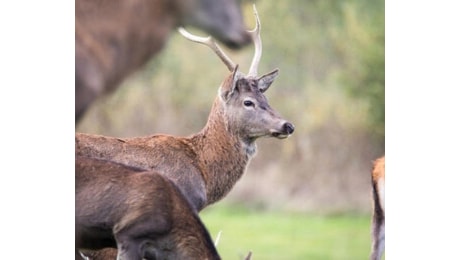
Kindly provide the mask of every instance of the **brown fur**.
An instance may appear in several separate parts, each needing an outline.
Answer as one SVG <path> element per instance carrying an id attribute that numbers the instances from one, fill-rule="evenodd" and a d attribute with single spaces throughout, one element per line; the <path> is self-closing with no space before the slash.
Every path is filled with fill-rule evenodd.
<path id="1" fill-rule="evenodd" d="M 384 248 L 385 240 L 385 215 L 384 198 L 381 197 L 385 187 L 385 156 L 384 156 L 376 160 L 375 160 L 372 172 L 372 187 L 373 205 L 372 228 L 372 239 L 371 260 L 378 260 L 382 257 Z"/>
<path id="2" fill-rule="evenodd" d="M 154 171 L 144 172 L 138 169 L 107 161 L 76 156 L 76 248 L 81 250 L 92 259 L 115 259 L 117 251 L 107 249 L 97 252 L 85 251 L 108 247 L 118 248 L 120 259 L 220 259 L 208 232 L 196 213 L 173 183 L 166 178 Z"/>
<path id="3" fill-rule="evenodd" d="M 86 110 L 96 98 L 113 90 L 130 74 L 141 67 L 151 58 L 162 50 L 172 32 L 179 26 L 194 26 L 205 31 L 232 48 L 240 48 L 250 43 L 250 38 L 245 29 L 239 4 L 236 0 L 92 0 L 75 0 L 75 54 L 76 124 L 80 120 Z"/>

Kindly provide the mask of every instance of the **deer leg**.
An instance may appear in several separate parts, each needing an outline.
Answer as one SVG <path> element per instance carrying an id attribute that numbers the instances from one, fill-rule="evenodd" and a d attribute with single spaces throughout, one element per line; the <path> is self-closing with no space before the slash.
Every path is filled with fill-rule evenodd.
<path id="1" fill-rule="evenodd" d="M 87 110 L 90 106 L 96 99 L 99 96 L 104 92 L 104 82 L 102 76 L 103 75 L 98 65 L 91 61 L 95 58 L 87 57 L 91 55 L 87 53 L 87 51 L 81 48 L 80 44 L 76 43 L 76 58 L 75 65 L 76 63 L 75 78 L 75 118 L 76 122 L 79 122 Z"/>
<path id="2" fill-rule="evenodd" d="M 373 217 L 372 226 L 372 238 L 373 236 L 372 247 L 371 260 L 380 260 L 383 254 L 384 247 L 385 243 L 385 226 L 384 219 L 380 216 L 377 214 Z"/>

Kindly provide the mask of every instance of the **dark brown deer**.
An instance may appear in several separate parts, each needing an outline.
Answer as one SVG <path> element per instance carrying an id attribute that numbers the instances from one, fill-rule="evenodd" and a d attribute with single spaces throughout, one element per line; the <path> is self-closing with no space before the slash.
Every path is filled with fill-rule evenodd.
<path id="1" fill-rule="evenodd" d="M 247 76 L 238 71 L 238 67 L 224 55 L 210 37 L 203 41 L 214 47 L 219 56 L 233 72 L 223 82 L 219 89 L 206 124 L 200 132 L 187 137 L 179 137 L 167 135 L 155 135 L 131 138 L 120 138 L 78 133 L 76 135 L 76 154 L 89 157 L 104 159 L 148 170 L 155 170 L 166 176 L 176 184 L 197 211 L 223 198 L 232 188 L 244 173 L 249 162 L 256 151 L 256 139 L 267 136 L 284 139 L 294 132 L 294 126 L 281 117 L 277 112 L 270 107 L 264 93 L 270 86 L 278 74 L 278 69 L 260 77 L 257 76 L 257 68 L 261 55 L 260 22 L 255 11 L 257 23 L 256 28 L 250 32 L 256 47 L 254 58 Z M 204 40 L 199 37 L 192 37 L 192 40 Z"/>
<path id="2" fill-rule="evenodd" d="M 91 158 L 76 156 L 76 259 L 81 259 L 78 250 L 82 250 L 92 259 L 126 259 L 131 260 L 142 259 L 220 259 L 209 233 L 194 210 L 176 186 L 168 179 L 154 171 L 146 171 L 112 162 Z M 103 249 L 107 247 L 119 248 L 117 257 L 117 250 L 107 251 L 101 255 L 87 250 Z"/>
<path id="3" fill-rule="evenodd" d="M 384 251 L 385 241 L 385 155 L 375 161 L 372 172 L 372 186 L 373 206 L 372 229 L 372 244 L 370 260 L 381 260 Z"/>
<path id="4" fill-rule="evenodd" d="M 76 124 L 81 119 L 85 111 L 97 97 L 112 91 L 130 74 L 141 67 L 151 58 L 161 51 L 171 34 L 180 26 L 192 26 L 211 34 L 230 48 L 240 48 L 251 42 L 245 28 L 241 12 L 240 1 L 233 0 L 94 0 L 75 0 L 75 91 L 76 97 L 75 108 Z"/>

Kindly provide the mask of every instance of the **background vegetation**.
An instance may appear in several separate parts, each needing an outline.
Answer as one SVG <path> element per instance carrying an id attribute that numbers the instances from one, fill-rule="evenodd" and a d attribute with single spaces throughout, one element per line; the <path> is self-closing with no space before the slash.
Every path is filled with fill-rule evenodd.
<path id="1" fill-rule="evenodd" d="M 368 259 L 371 244 L 369 232 L 369 216 L 352 214 L 328 215 L 266 211 L 262 213 L 257 211 L 239 207 L 229 207 L 222 204 L 206 208 L 201 214 L 202 218 L 214 240 L 218 239 L 217 234 L 221 233 L 217 248 L 223 259 L 243 259 L 251 251 L 254 259 L 272 260 L 285 259 L 302 259 L 347 260 Z"/>
<path id="2" fill-rule="evenodd" d="M 247 172 L 223 201 L 219 202 L 227 208 L 234 206 L 249 208 L 271 218 L 271 214 L 293 220 L 292 225 L 285 228 L 292 231 L 290 241 L 310 241 L 313 248 L 317 240 L 307 240 L 308 233 L 296 238 L 298 232 L 315 232 L 315 228 L 323 222 L 319 216 L 331 216 L 337 213 L 364 217 L 329 219 L 332 230 L 341 223 L 347 224 L 350 219 L 355 219 L 356 230 L 351 231 L 346 228 L 334 234 L 346 244 L 351 237 L 363 243 L 344 250 L 361 247 L 363 254 L 348 258 L 312 257 L 307 259 L 364 259 L 369 250 L 370 171 L 373 160 L 385 153 L 385 118 L 384 1 L 370 0 L 291 0 L 287 1 L 256 1 L 262 25 L 263 53 L 259 70 L 261 74 L 279 67 L 280 75 L 266 94 L 272 106 L 297 127 L 291 138 L 283 140 L 263 139 L 258 141 L 258 154 L 251 162 Z M 172 36 L 165 50 L 143 69 L 125 81 L 121 88 L 92 107 L 76 131 L 123 137 L 137 136 L 155 133 L 165 133 L 177 135 L 188 135 L 199 131 L 205 123 L 218 87 L 229 71 L 207 47 L 189 42 L 176 33 Z M 253 53 L 253 46 L 237 51 L 225 50 L 243 71 L 247 72 Z M 252 1 L 242 1 L 248 28 L 253 28 Z M 222 245 L 240 243 L 242 236 Z M 304 214 L 305 220 L 298 221 L 296 214 Z M 207 211 L 212 216 L 222 217 L 218 211 L 214 213 Z M 268 236 L 271 231 L 263 229 L 262 234 Z M 223 233 L 223 239 L 231 239 L 229 234 Z M 246 230 L 246 226 L 234 228 Z M 262 254 L 260 249 L 256 254 Z"/>

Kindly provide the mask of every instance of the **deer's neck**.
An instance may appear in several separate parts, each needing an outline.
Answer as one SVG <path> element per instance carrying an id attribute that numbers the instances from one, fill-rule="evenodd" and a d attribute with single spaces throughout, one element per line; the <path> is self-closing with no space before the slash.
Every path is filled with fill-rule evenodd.
<path id="1" fill-rule="evenodd" d="M 219 100 L 215 100 L 214 104 L 206 125 L 202 131 L 192 137 L 192 142 L 194 142 L 202 165 L 205 170 L 204 177 L 206 182 L 207 198 L 207 205 L 211 204 L 223 198 L 229 192 L 244 173 L 248 164 L 256 149 L 255 144 L 253 140 L 249 141 L 245 140 L 239 136 L 236 131 L 232 131 L 225 119 L 225 113 Z"/>

